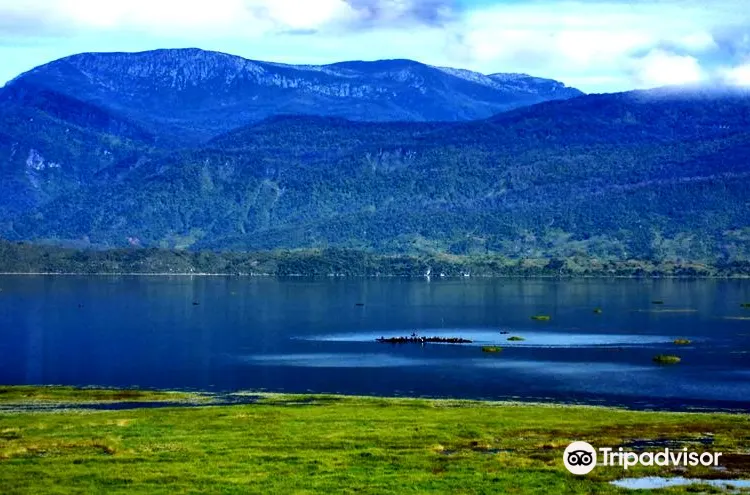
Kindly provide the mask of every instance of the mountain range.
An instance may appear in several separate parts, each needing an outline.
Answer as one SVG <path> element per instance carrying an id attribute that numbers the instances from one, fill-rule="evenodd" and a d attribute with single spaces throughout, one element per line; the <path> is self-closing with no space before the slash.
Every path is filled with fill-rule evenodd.
<path id="1" fill-rule="evenodd" d="M 405 61 L 349 62 L 320 67 L 284 66 L 194 50 L 178 50 L 131 54 L 85 54 L 57 61 L 20 76 L 0 91 L 0 235 L 6 239 L 101 247 L 131 245 L 220 250 L 246 250 L 335 246 L 385 252 L 495 253 L 510 257 L 592 257 L 604 259 L 650 258 L 658 260 L 733 261 L 750 259 L 750 95 L 741 89 L 688 87 L 588 96 L 554 81 L 518 75 L 485 75 Z"/>
<path id="2" fill-rule="evenodd" d="M 294 114 L 336 116 L 354 120 L 381 121 L 455 121 L 485 118 L 502 111 L 545 101 L 580 96 L 581 92 L 556 81 L 519 74 L 494 74 L 488 76 L 470 71 L 435 67 L 408 60 L 387 60 L 371 62 L 345 62 L 322 66 L 292 65 L 255 61 L 220 53 L 188 49 L 184 50 L 162 50 L 132 54 L 126 53 L 81 54 L 58 60 L 25 73 L 11 83 L 43 88 L 99 106 L 140 123 L 166 144 L 187 145 L 206 140 L 226 131 L 279 114 Z"/>

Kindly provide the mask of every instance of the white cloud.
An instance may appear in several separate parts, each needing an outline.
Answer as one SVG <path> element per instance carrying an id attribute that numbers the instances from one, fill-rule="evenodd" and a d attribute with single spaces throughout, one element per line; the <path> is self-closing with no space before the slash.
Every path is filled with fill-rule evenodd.
<path id="1" fill-rule="evenodd" d="M 687 55 L 676 55 L 660 49 L 655 49 L 634 63 L 634 73 L 640 86 L 647 87 L 698 83 L 705 80 L 707 75 L 702 68 L 697 58 Z"/>
<path id="2" fill-rule="evenodd" d="M 749 63 L 732 68 L 722 70 L 723 77 L 725 82 L 730 83 L 728 84 L 744 87 L 750 87 L 750 63 Z"/>
<path id="3" fill-rule="evenodd" d="M 236 27 L 238 23 L 247 22 L 255 23 L 241 0 L 214 0 L 210 2 L 190 0 L 130 0 L 126 2 L 116 1 L 85 0 L 59 0 L 58 11 L 53 13 L 74 23 L 80 28 L 118 29 L 124 28 L 148 30 L 157 29 L 175 30 L 184 29 L 204 29 L 219 30 Z"/>
<path id="4" fill-rule="evenodd" d="M 194 34 L 209 33 L 218 35 L 242 37 L 292 30 L 311 30 L 340 27 L 377 19 L 378 23 L 385 24 L 407 18 L 418 22 L 423 15 L 425 22 L 430 18 L 448 16 L 450 9 L 437 0 L 424 7 L 423 0 L 53 0 L 0 0 L 0 18 L 34 20 L 41 26 L 51 20 L 80 29 L 126 29 L 153 33 L 176 32 L 187 29 L 198 30 Z"/>
<path id="5" fill-rule="evenodd" d="M 276 31 L 318 29 L 334 23 L 343 23 L 356 20 L 358 14 L 346 0 L 102 0 L 9 0 L 0 0 L 0 17 L 23 20 L 26 24 L 33 18 L 40 27 L 52 24 L 68 26 L 68 36 L 80 30 L 126 30 L 156 34 L 170 33 L 174 34 L 183 33 L 188 29 L 194 35 L 214 35 L 248 37 L 255 37 Z"/>
<path id="6" fill-rule="evenodd" d="M 676 38 L 675 43 L 676 46 L 681 47 L 692 52 L 703 52 L 718 48 L 718 46 L 712 34 L 704 31 L 705 32 L 698 32 L 692 33 Z"/>
<path id="7" fill-rule="evenodd" d="M 612 0 L 604 2 L 562 1 L 501 4 L 470 13 L 460 28 L 466 32 L 462 35 L 464 55 L 468 61 L 486 65 L 494 64 L 500 70 L 539 71 L 537 67 L 544 67 L 547 75 L 567 80 L 612 80 L 612 76 L 619 76 L 619 86 L 694 81 L 703 77 L 701 63 L 697 55 L 716 50 L 718 46 L 711 32 L 718 26 L 741 21 L 744 15 L 735 2 L 736 9 L 712 10 L 717 5 L 674 1 L 648 2 L 624 2 Z M 687 53 L 673 54 L 652 50 L 661 46 L 669 46 Z M 717 4 L 730 5 L 729 0 L 718 0 Z"/>
<path id="8" fill-rule="evenodd" d="M 735 55 L 727 52 L 737 50 L 738 45 L 729 50 L 715 39 L 714 33 L 728 27 L 733 31 L 733 39 L 740 40 L 750 31 L 750 13 L 739 0 L 715 0 L 710 3 L 686 0 L 659 0 L 647 2 L 611 0 L 601 2 L 554 0 L 533 1 L 498 4 L 468 13 L 462 23 L 455 27 L 458 39 L 462 41 L 461 50 L 453 50 L 456 57 L 462 56 L 465 64 L 477 67 L 492 67 L 492 71 L 517 71 L 545 75 L 573 84 L 583 82 L 582 89 L 607 91 L 714 80 L 717 59 Z"/>
<path id="9" fill-rule="evenodd" d="M 265 0 L 254 0 L 250 2 L 255 8 L 267 9 L 270 18 L 285 27 L 292 29 L 316 29 L 332 22 L 347 22 L 357 19 L 357 14 L 349 4 L 342 0 L 317 0 L 313 2 L 306 0 L 275 0 L 271 1 Z"/>

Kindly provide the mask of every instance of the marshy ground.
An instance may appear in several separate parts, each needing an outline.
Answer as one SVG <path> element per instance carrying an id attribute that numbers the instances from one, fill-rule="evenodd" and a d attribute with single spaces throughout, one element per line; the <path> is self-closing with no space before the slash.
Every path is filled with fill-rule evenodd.
<path id="1" fill-rule="evenodd" d="M 745 414 L 641 412 L 594 407 L 437 400 L 259 394 L 241 394 L 233 396 L 245 404 L 227 405 L 227 398 L 201 394 L 56 388 L 0 387 L 0 489 L 4 493 L 399 493 L 628 493 L 609 482 L 626 477 L 656 476 L 735 479 L 750 478 L 750 416 Z M 562 462 L 563 449 L 573 440 L 585 440 L 597 446 L 632 449 L 636 451 L 686 447 L 700 451 L 723 452 L 721 470 L 709 468 L 637 467 L 625 472 L 620 468 L 599 467 L 583 478 L 567 473 Z M 145 403 L 170 406 L 95 411 L 87 407 L 96 404 L 114 408 Z M 686 486 L 666 489 L 659 493 L 688 493 L 701 488 Z M 719 490 L 706 486 L 707 493 Z"/>

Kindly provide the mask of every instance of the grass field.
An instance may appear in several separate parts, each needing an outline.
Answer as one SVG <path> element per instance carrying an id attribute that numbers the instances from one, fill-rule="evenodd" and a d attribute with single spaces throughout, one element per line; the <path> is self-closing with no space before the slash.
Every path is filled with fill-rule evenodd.
<path id="1" fill-rule="evenodd" d="M 609 481 L 625 477 L 655 475 L 712 478 L 750 478 L 750 416 L 737 414 L 670 413 L 638 412 L 592 407 L 322 396 L 260 395 L 255 404 L 106 410 L 83 409 L 92 402 L 127 401 L 210 403 L 210 398 L 187 394 L 59 388 L 0 387 L 0 494 L 108 493 L 316 493 L 634 493 L 612 486 Z M 583 478 L 567 473 L 561 460 L 564 448 L 575 439 L 603 447 L 629 446 L 651 450 L 688 447 L 695 450 L 723 452 L 722 471 L 705 468 L 633 468 L 598 467 Z M 702 487 L 669 488 L 661 493 L 694 492 Z M 703 487 L 707 493 L 718 492 L 717 488 Z"/>

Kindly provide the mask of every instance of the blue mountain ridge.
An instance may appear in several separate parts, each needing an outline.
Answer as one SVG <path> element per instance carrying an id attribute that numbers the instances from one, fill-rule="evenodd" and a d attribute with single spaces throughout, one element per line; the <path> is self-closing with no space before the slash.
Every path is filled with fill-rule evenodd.
<path id="1" fill-rule="evenodd" d="M 408 61 L 349 62 L 311 69 L 255 62 L 198 51 L 165 51 L 146 54 L 82 55 L 53 63 L 19 77 L 0 92 L 0 235 L 5 238 L 104 247 L 130 245 L 243 250 L 337 246 L 383 252 L 493 253 L 511 257 L 593 257 L 599 259 L 640 258 L 705 262 L 750 260 L 750 98 L 747 91 L 733 88 L 682 87 L 574 97 L 515 107 L 468 121 L 456 113 L 434 122 L 427 118 L 429 108 L 440 109 L 448 88 L 473 88 L 452 99 L 454 112 L 459 99 L 501 92 L 471 79 L 494 78 L 450 69 L 440 69 Z M 291 109 L 271 103 L 291 93 L 332 103 L 309 106 L 306 116 L 295 98 Z M 526 76 L 502 75 L 499 83 L 519 86 L 565 87 Z M 367 119 L 373 108 L 421 113 L 418 119 Z M 231 103 L 252 100 L 248 87 L 269 97 L 267 107 Z M 293 83 L 300 71 L 318 73 L 315 86 Z M 369 89 L 349 83 L 347 94 L 339 82 L 346 77 L 358 82 L 366 68 Z M 432 101 L 434 106 L 406 105 L 409 94 Z M 178 72 L 162 66 L 157 60 L 177 59 Z M 222 71 L 204 60 L 219 57 Z M 330 77 L 338 83 L 325 86 L 316 84 Z M 122 57 L 138 61 L 125 66 Z"/>
<path id="2" fill-rule="evenodd" d="M 456 121 L 486 118 L 501 111 L 550 100 L 581 96 L 581 92 L 556 81 L 515 74 L 498 74 L 487 76 L 469 71 L 435 67 L 408 60 L 385 60 L 370 62 L 345 62 L 322 66 L 292 65 L 255 61 L 221 53 L 192 49 L 181 49 L 131 53 L 87 53 L 64 58 L 31 70 L 12 81 L 9 85 L 29 84 L 61 93 L 121 114 L 160 134 L 163 141 L 184 145 L 204 140 L 237 127 L 279 114 L 301 114 L 337 116 L 353 120 L 384 121 Z"/>

